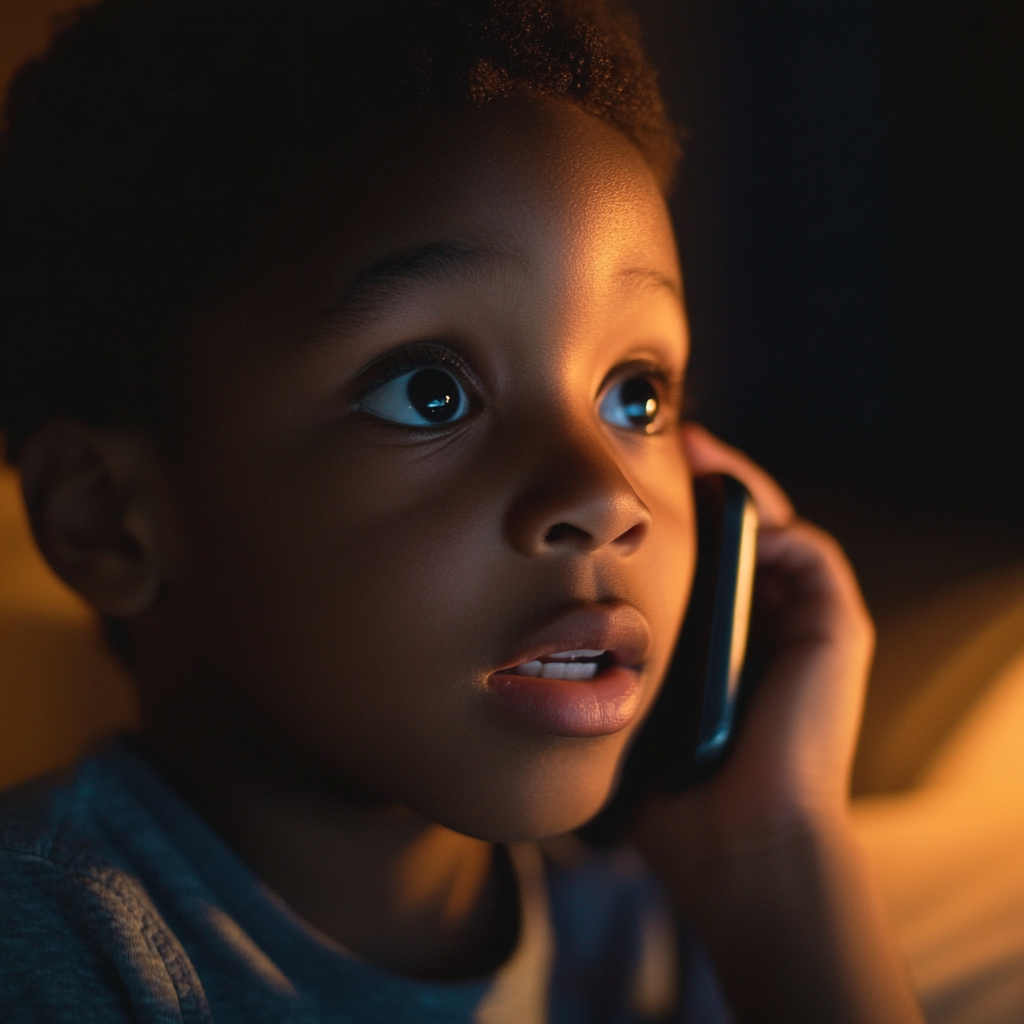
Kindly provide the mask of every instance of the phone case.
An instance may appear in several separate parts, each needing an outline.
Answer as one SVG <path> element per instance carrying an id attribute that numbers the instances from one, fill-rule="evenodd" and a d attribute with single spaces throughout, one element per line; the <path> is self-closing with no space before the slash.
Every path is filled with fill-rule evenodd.
<path id="1" fill-rule="evenodd" d="M 626 761 L 616 795 L 599 815 L 579 831 L 583 838 L 599 846 L 617 841 L 625 830 L 638 799 L 651 788 L 674 793 L 709 777 L 722 763 L 730 746 L 739 704 L 755 568 L 758 521 L 756 507 L 746 487 L 733 477 L 718 474 L 696 478 L 694 484 L 697 519 L 697 560 L 690 601 L 672 661 L 656 703 L 636 739 Z"/>

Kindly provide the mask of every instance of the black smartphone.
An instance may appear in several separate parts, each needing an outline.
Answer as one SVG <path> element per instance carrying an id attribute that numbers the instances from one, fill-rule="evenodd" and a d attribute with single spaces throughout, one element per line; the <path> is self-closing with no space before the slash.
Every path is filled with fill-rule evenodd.
<path id="1" fill-rule="evenodd" d="M 629 752 L 616 794 L 601 813 L 579 831 L 582 838 L 598 846 L 617 842 L 627 828 L 636 802 L 651 788 L 675 793 L 709 777 L 722 763 L 729 750 L 743 694 L 741 685 L 755 570 L 758 518 L 754 501 L 744 485 L 731 476 L 715 474 L 694 479 L 697 526 L 697 559 L 690 601 L 670 667 L 656 703 Z"/>

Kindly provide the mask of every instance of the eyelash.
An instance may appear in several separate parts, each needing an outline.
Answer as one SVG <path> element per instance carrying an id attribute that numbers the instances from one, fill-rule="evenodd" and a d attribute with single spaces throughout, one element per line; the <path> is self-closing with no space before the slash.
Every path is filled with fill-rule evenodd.
<path id="1" fill-rule="evenodd" d="M 369 395 L 384 385 L 410 371 L 435 366 L 455 371 L 463 383 L 471 385 L 467 390 L 479 393 L 479 381 L 459 353 L 444 345 L 428 342 L 421 342 L 408 345 L 397 351 L 383 357 L 369 367 L 360 383 L 352 404 L 357 407 Z M 676 420 L 681 419 L 688 415 L 692 404 L 691 397 L 681 381 L 668 374 L 657 364 L 643 359 L 616 367 L 609 375 L 598 394 L 604 394 L 617 383 L 640 376 L 659 382 L 666 405 L 676 410 Z"/>
<path id="2" fill-rule="evenodd" d="M 405 347 L 380 359 L 369 368 L 360 383 L 353 404 L 357 405 L 378 388 L 412 370 L 434 367 L 440 367 L 455 371 L 464 383 L 468 383 L 475 388 L 479 386 L 476 377 L 458 354 L 448 347 L 428 342 L 420 342 Z"/>
<path id="3" fill-rule="evenodd" d="M 683 380 L 666 371 L 656 363 L 645 360 L 638 360 L 620 365 L 610 373 L 599 391 L 599 395 L 605 394 L 617 384 L 639 377 L 658 382 L 666 405 L 675 410 L 679 419 L 688 414 L 691 406 L 691 397 L 687 392 Z"/>

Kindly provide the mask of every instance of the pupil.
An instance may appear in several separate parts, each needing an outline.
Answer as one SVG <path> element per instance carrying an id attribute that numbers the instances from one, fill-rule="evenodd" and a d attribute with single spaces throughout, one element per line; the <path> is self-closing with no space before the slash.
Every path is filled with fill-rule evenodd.
<path id="1" fill-rule="evenodd" d="M 418 413 L 431 422 L 445 422 L 452 418 L 459 409 L 460 403 L 459 388 L 452 376 L 446 372 L 438 369 L 425 369 L 417 372 L 410 378 L 407 387 L 408 400 Z"/>
<path id="2" fill-rule="evenodd" d="M 642 377 L 632 379 L 623 383 L 621 391 L 621 398 L 627 418 L 636 426 L 647 426 L 654 421 L 658 408 L 658 400 L 656 391 L 650 381 Z"/>

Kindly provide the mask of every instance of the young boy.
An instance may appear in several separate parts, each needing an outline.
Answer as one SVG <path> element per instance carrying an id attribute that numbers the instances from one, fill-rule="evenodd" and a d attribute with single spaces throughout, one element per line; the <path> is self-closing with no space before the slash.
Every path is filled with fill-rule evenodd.
<path id="1" fill-rule="evenodd" d="M 800 520 L 765 473 L 694 425 L 679 426 L 687 337 L 675 244 L 663 198 L 677 150 L 630 21 L 596 0 L 451 0 L 363 4 L 314 0 L 106 0 L 75 18 L 11 88 L 0 160 L 2 419 L 40 548 L 56 571 L 97 609 L 140 689 L 142 733 L 58 777 L 9 793 L 0 812 L 0 1007 L 5 1021 L 687 1021 L 919 1021 L 873 885 L 846 823 L 846 784 L 871 646 L 871 629 L 850 570 L 833 541 Z M 655 698 L 685 610 L 695 554 L 691 474 L 726 470 L 746 480 L 762 513 L 757 612 L 769 653 L 739 743 L 725 768 L 705 786 L 643 805 L 631 838 L 661 882 L 628 853 L 590 854 L 564 838 L 606 802 L 628 745 Z M 671 963 L 663 923 L 669 900 L 682 927 Z"/>

